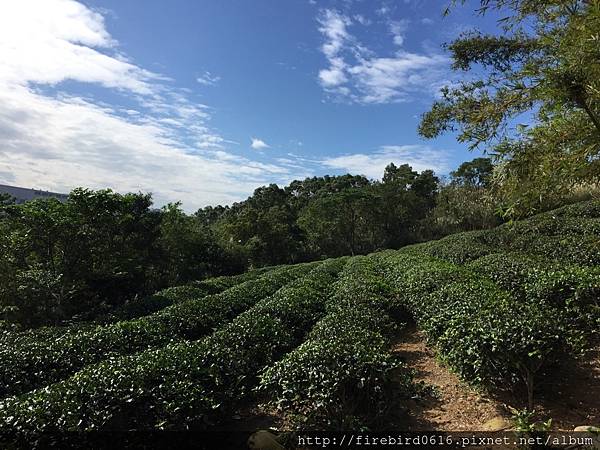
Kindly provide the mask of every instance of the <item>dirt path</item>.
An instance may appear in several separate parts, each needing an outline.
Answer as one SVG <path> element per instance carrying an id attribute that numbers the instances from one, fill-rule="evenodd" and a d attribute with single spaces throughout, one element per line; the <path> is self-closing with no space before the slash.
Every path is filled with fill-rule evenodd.
<path id="1" fill-rule="evenodd" d="M 511 415 L 507 405 L 517 408 L 524 408 L 524 404 L 514 395 L 507 392 L 496 398 L 479 392 L 464 383 L 446 367 L 436 360 L 433 350 L 428 347 L 422 333 L 412 326 L 399 338 L 392 351 L 404 359 L 408 365 L 416 371 L 415 381 L 434 387 L 434 395 L 427 395 L 407 405 L 409 410 L 408 429 L 417 431 L 428 430 L 453 431 L 484 431 L 506 427 Z M 569 431 L 580 425 L 600 425 L 600 349 L 597 344 L 595 350 L 582 360 L 571 364 L 563 364 L 562 368 L 556 369 L 536 395 L 536 410 L 541 421 L 552 417 L 554 430 Z"/>
<path id="2" fill-rule="evenodd" d="M 472 431 L 489 429 L 489 423 L 492 419 L 509 418 L 503 405 L 479 393 L 472 388 L 461 382 L 458 377 L 437 361 L 433 352 L 426 344 L 424 335 L 414 328 L 409 328 L 400 338 L 392 350 L 406 361 L 407 365 L 416 371 L 415 378 L 416 383 L 422 382 L 426 385 L 435 387 L 433 393 L 415 401 L 411 401 L 409 405 L 408 429 L 412 431 L 434 430 L 447 431 Z"/>

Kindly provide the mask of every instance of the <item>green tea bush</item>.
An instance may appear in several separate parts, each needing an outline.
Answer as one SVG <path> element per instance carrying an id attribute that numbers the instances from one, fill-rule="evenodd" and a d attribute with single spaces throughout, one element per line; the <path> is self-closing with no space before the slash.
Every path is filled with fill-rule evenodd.
<path id="1" fill-rule="evenodd" d="M 541 271 L 556 265 L 544 259 L 537 257 L 515 252 L 507 253 L 495 253 L 484 256 L 473 261 L 467 264 L 467 267 L 474 272 L 491 280 L 498 285 L 501 289 L 506 290 L 521 298 L 525 296 L 525 281 L 530 274 L 535 271 Z"/>
<path id="2" fill-rule="evenodd" d="M 174 304 L 154 314 L 134 320 L 118 322 L 107 326 L 76 328 L 71 332 L 55 331 L 58 335 L 53 339 L 51 328 L 46 339 L 40 339 L 37 333 L 25 334 L 13 340 L 12 345 L 0 348 L 0 395 L 4 396 L 17 394 L 46 385 L 66 377 L 87 365 L 109 357 L 134 353 L 152 347 L 163 346 L 172 341 L 184 339 L 194 340 L 208 334 L 260 300 L 272 294 L 285 284 L 312 269 L 314 263 L 290 266 L 269 272 L 255 280 L 250 280 L 235 286 L 219 294 L 190 300 Z M 187 295 L 196 288 L 184 290 Z"/>
<path id="3" fill-rule="evenodd" d="M 600 219 L 569 218 L 563 219 L 546 213 L 527 220 L 506 224 L 492 230 L 487 230 L 482 238 L 487 245 L 505 251 L 517 251 L 532 255 L 537 255 L 574 264 L 591 266 L 600 264 Z"/>
<path id="4" fill-rule="evenodd" d="M 409 253 L 418 255 L 423 254 L 446 260 L 456 264 L 464 264 L 493 253 L 519 252 L 531 256 L 541 257 L 583 266 L 596 266 L 600 264 L 600 201 L 595 200 L 575 204 L 534 216 L 525 220 L 506 223 L 493 229 L 458 233 L 439 240 L 411 246 L 404 250 Z"/>
<path id="5" fill-rule="evenodd" d="M 492 280 L 500 287 L 510 292 L 523 302 L 543 303 L 551 305 L 563 311 L 563 321 L 568 321 L 572 326 L 592 332 L 597 330 L 599 301 L 600 295 L 600 269 L 596 267 L 587 267 L 569 266 L 537 257 L 514 253 L 504 254 L 500 253 L 486 256 L 472 262 L 468 266 L 471 270 Z"/>
<path id="6" fill-rule="evenodd" d="M 450 261 L 456 264 L 463 264 L 493 252 L 494 250 L 485 243 L 482 238 L 486 232 L 484 231 L 471 231 L 447 236 L 439 240 L 416 245 L 409 247 L 405 250 L 409 253 L 419 255 L 427 255 Z"/>
<path id="7" fill-rule="evenodd" d="M 207 295 L 219 293 L 219 289 L 205 289 L 192 285 L 167 288 L 147 297 L 139 298 L 135 298 L 112 311 L 106 315 L 95 320 L 99 324 L 108 324 L 125 320 L 131 320 L 148 315 L 161 310 L 175 303 L 201 298 Z"/>
<path id="8" fill-rule="evenodd" d="M 253 271 L 241 275 L 217 277 L 183 286 L 178 286 L 164 289 L 152 295 L 130 301 L 103 316 L 96 318 L 93 323 L 77 323 L 67 326 L 43 327 L 21 331 L 18 326 L 8 323 L 6 329 L 0 332 L 0 345 L 8 345 L 18 341 L 27 341 L 38 340 L 42 341 L 59 339 L 65 335 L 82 332 L 82 330 L 93 331 L 97 329 L 95 325 L 107 325 L 115 322 L 131 320 L 151 314 L 174 304 L 190 300 L 196 300 L 209 295 L 217 294 L 235 285 L 257 277 L 260 271 Z M 248 276 L 251 272 L 253 276 Z"/>
<path id="9" fill-rule="evenodd" d="M 564 311 L 546 302 L 528 302 L 519 300 L 490 281 L 462 267 L 430 258 L 405 255 L 399 252 L 396 258 L 390 258 L 387 277 L 396 291 L 399 302 L 403 302 L 413 315 L 419 326 L 436 346 L 441 357 L 465 380 L 484 385 L 513 385 L 522 380 L 528 389 L 528 402 L 532 402 L 534 379 L 543 369 L 569 355 L 579 354 L 583 349 L 585 341 L 584 333 L 564 320 Z"/>
<path id="10" fill-rule="evenodd" d="M 533 271 L 527 275 L 524 288 L 525 298 L 532 302 L 545 303 L 555 307 L 563 312 L 563 320 L 574 328 L 585 332 L 588 338 L 600 331 L 600 267 L 584 267 L 566 266 L 542 271 Z"/>
<path id="11" fill-rule="evenodd" d="M 125 320 L 130 320 L 147 315 L 151 314 L 173 304 L 196 299 L 209 295 L 217 294 L 230 288 L 238 284 L 254 279 L 272 269 L 270 268 L 266 269 L 261 269 L 253 270 L 242 274 L 231 276 L 221 276 L 212 278 L 205 280 L 193 282 L 187 285 L 167 288 L 160 291 L 153 295 L 130 301 L 101 318 L 97 319 L 96 322 L 104 324 Z"/>
<path id="12" fill-rule="evenodd" d="M 115 358 L 87 367 L 68 379 L 18 397 L 11 397 L 0 402 L 0 433 L 6 441 L 20 437 L 27 440 L 57 431 L 77 430 L 203 428 L 235 407 L 249 394 L 258 381 L 257 375 L 264 366 L 271 364 L 297 344 L 307 317 L 317 317 L 324 312 L 324 302 L 337 274 L 346 261 L 330 260 L 319 265 L 307 275 L 282 288 L 271 297 L 263 300 L 205 339 L 194 342 L 183 342 L 129 356 Z"/>
<path id="13" fill-rule="evenodd" d="M 391 405 L 392 375 L 397 374 L 402 365 L 389 351 L 390 339 L 396 327 L 386 312 L 389 289 L 381 280 L 375 259 L 355 256 L 348 264 L 334 288 L 334 294 L 327 302 L 327 315 L 317 323 L 304 343 L 262 374 L 260 389 L 272 395 L 272 402 L 286 412 L 302 416 L 307 422 L 303 426 L 314 426 L 337 429 L 346 429 L 364 424 L 372 424 L 383 419 Z M 395 385 L 410 390 L 410 376 L 404 370 L 402 383 L 397 378 Z"/>

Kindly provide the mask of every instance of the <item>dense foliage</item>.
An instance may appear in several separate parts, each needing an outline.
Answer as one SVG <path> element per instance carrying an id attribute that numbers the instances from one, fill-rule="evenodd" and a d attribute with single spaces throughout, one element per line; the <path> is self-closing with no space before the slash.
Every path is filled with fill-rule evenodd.
<path id="1" fill-rule="evenodd" d="M 533 403 L 534 380 L 544 369 L 568 356 L 576 356 L 585 350 L 586 334 L 584 329 L 573 326 L 574 317 L 570 317 L 563 305 L 554 305 L 549 302 L 539 302 L 529 298 L 520 300 L 491 282 L 455 265 L 422 256 L 398 254 L 390 266 L 388 275 L 398 293 L 397 301 L 408 309 L 445 361 L 463 378 L 471 382 L 487 385 L 513 386 L 524 381 L 530 408 Z"/>
<path id="2" fill-rule="evenodd" d="M 390 283 L 395 283 L 400 304 L 406 306 L 437 348 L 443 358 L 466 380 L 477 383 L 510 386 L 521 383 L 526 388 L 529 407 L 533 405 L 534 381 L 543 377 L 545 370 L 562 361 L 571 361 L 589 348 L 591 341 L 598 332 L 600 322 L 600 273 L 599 269 L 600 201 L 591 201 L 568 206 L 536 216 L 524 221 L 505 224 L 493 230 L 457 234 L 438 241 L 418 245 L 401 250 L 388 271 Z"/>
<path id="3" fill-rule="evenodd" d="M 395 395 L 411 393 L 410 375 L 403 364 L 389 353 L 391 338 L 398 328 L 389 315 L 390 311 L 388 298 L 392 291 L 382 280 L 381 266 L 374 258 L 356 257 L 350 261 L 334 286 L 332 295 L 326 303 L 327 315 L 317 323 L 304 343 L 262 374 L 261 389 L 272 395 L 272 402 L 287 414 L 295 414 L 309 421 L 308 425 L 312 427 L 347 430 L 366 425 L 371 426 L 385 424 Z"/>
<path id="4" fill-rule="evenodd" d="M 0 396 L 16 394 L 60 380 L 89 364 L 111 357 L 134 353 L 150 347 L 159 347 L 175 341 L 185 339 L 194 340 L 206 335 L 262 299 L 272 294 L 288 282 L 310 270 L 311 264 L 290 267 L 285 267 L 271 271 L 255 280 L 250 280 L 232 287 L 219 294 L 206 296 L 198 286 L 188 289 L 176 288 L 181 295 L 178 302 L 155 313 L 138 319 L 118 322 L 107 326 L 75 327 L 68 329 L 54 328 L 53 332 L 43 331 L 44 340 L 39 338 L 39 333 L 31 332 L 12 337 L 9 345 L 0 347 Z"/>
<path id="5" fill-rule="evenodd" d="M 422 118 L 419 130 L 423 136 L 431 138 L 449 131 L 457 132 L 459 141 L 490 151 L 498 160 L 495 183 L 505 214 L 519 216 L 554 207 L 587 185 L 596 193 L 600 174 L 600 53 L 598 49 L 600 22 L 600 4 L 597 0 L 589 1 L 554 0 L 550 1 L 516 0 L 481 0 L 479 12 L 483 15 L 492 11 L 500 17 L 498 34 L 486 34 L 469 30 L 448 45 L 456 71 L 470 73 L 464 80 L 444 89 L 441 97 Z"/>
<path id="6" fill-rule="evenodd" d="M 150 195 L 134 194 L 119 195 L 108 191 L 90 191 L 76 188 L 65 203 L 52 199 L 31 201 L 20 205 L 3 205 L 0 214 L 0 318 L 29 327 L 58 324 L 79 319 L 92 318 L 135 298 L 150 294 L 160 288 L 205 278 L 209 276 L 240 272 L 244 267 L 219 247 L 208 228 L 202 226 L 173 205 L 161 210 L 153 210 Z"/>
<path id="7" fill-rule="evenodd" d="M 127 319 L 127 309 L 144 308 L 141 298 L 153 310 L 169 302 L 151 294 L 165 287 L 182 285 L 214 276 L 238 273 L 248 268 L 294 263 L 345 255 L 365 254 L 382 248 L 393 248 L 458 231 L 495 226 L 498 220 L 490 203 L 486 186 L 490 171 L 490 160 L 479 158 L 458 168 L 448 185 L 442 184 L 432 171 L 415 172 L 409 165 L 386 166 L 381 182 L 353 175 L 315 177 L 293 182 L 284 188 L 273 185 L 258 188 L 247 200 L 225 207 L 206 207 L 191 215 L 185 214 L 176 203 L 153 210 L 150 195 L 134 194 L 119 195 L 110 191 L 74 190 L 65 204 L 53 199 L 32 201 L 19 205 L 1 202 L 0 209 L 0 320 L 26 328 L 100 320 L 121 315 Z"/>
<path id="8" fill-rule="evenodd" d="M 510 388 L 530 406 L 557 364 L 571 364 L 589 348 L 600 327 L 600 272 L 598 268 L 600 201 L 576 204 L 489 230 L 459 233 L 437 241 L 362 256 L 272 268 L 230 278 L 218 278 L 169 289 L 159 294 L 173 299 L 170 306 L 135 319 L 96 326 L 51 327 L 21 332 L 2 330 L 2 373 L 5 394 L 20 393 L 0 400 L 0 440 L 29 442 L 73 430 L 213 429 L 245 405 L 249 399 L 278 406 L 292 425 L 308 429 L 384 428 L 405 397 L 416 393 L 409 368 L 392 355 L 389 347 L 406 321 L 414 320 L 438 354 L 463 380 L 491 389 Z"/>
<path id="9" fill-rule="evenodd" d="M 292 282 L 269 298 L 263 300 L 205 339 L 190 343 L 171 344 L 159 350 L 150 350 L 129 357 L 112 358 L 98 365 L 90 366 L 68 379 L 20 397 L 9 398 L 0 403 L 0 434 L 6 436 L 23 436 L 27 439 L 52 431 L 145 428 L 172 428 L 205 427 L 213 420 L 232 408 L 243 398 L 251 393 L 251 388 L 258 382 L 257 375 L 260 368 L 272 363 L 301 341 L 305 332 L 324 312 L 324 303 L 327 293 L 344 264 L 344 259 L 323 262 L 304 277 Z"/>
<path id="10" fill-rule="evenodd" d="M 310 259 L 367 253 L 381 248 L 398 247 L 419 240 L 418 224 L 434 206 L 439 181 L 432 171 L 415 172 L 409 165 L 396 166 L 390 163 L 386 168 L 381 182 L 369 180 L 362 176 L 343 175 L 308 178 L 302 181 L 294 181 L 284 188 L 273 185 L 257 189 L 251 197 L 230 207 L 216 209 L 211 207 L 196 212 L 196 216 L 212 224 L 222 242 L 231 243 L 255 265 L 290 263 Z"/>

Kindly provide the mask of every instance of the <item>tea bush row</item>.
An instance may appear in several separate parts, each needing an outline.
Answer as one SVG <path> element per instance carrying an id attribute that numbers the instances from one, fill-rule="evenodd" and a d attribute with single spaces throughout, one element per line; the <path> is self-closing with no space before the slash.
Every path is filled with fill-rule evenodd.
<path id="1" fill-rule="evenodd" d="M 587 330 L 592 333 L 599 331 L 600 317 L 600 268 L 562 264 L 544 259 L 516 253 L 496 253 L 477 259 L 467 265 L 471 270 L 492 280 L 500 287 L 510 292 L 516 297 L 522 301 L 548 304 L 562 310 L 564 314 L 563 320 L 570 322 L 572 326 Z"/>
<path id="2" fill-rule="evenodd" d="M 600 266 L 600 201 L 596 200 L 571 205 L 535 216 L 525 220 L 507 223 L 493 229 L 460 233 L 448 236 L 438 241 L 433 241 L 408 247 L 406 251 L 413 254 L 425 254 L 459 264 L 463 264 L 492 253 L 503 252 L 519 252 L 529 255 L 547 258 L 580 266 Z"/>
<path id="3" fill-rule="evenodd" d="M 262 268 L 237 275 L 229 276 L 221 276 L 191 283 L 187 285 L 171 287 L 162 290 L 152 295 L 130 301 L 101 318 L 97 319 L 96 322 L 104 324 L 125 320 L 130 320 L 151 314 L 173 304 L 189 300 L 197 299 L 204 296 L 217 294 L 230 288 L 238 284 L 255 279 L 272 268 Z"/>
<path id="4" fill-rule="evenodd" d="M 191 283 L 187 285 L 166 288 L 152 295 L 131 301 L 96 319 L 94 323 L 79 323 L 68 326 L 50 327 L 44 327 L 22 331 L 16 325 L 5 323 L 3 328 L 0 328 L 0 345 L 9 345 L 25 335 L 29 339 L 37 339 L 41 340 L 52 339 L 57 340 L 63 335 L 86 329 L 93 329 L 97 324 L 106 325 L 125 320 L 131 320 L 151 314 L 174 304 L 220 293 L 238 284 L 255 279 L 274 268 L 274 265 L 231 276 L 221 276 Z"/>
<path id="5" fill-rule="evenodd" d="M 349 429 L 364 425 L 372 426 L 386 416 L 392 403 L 392 375 L 397 374 L 396 385 L 410 391 L 410 377 L 400 362 L 389 353 L 390 342 L 395 326 L 387 313 L 388 286 L 382 281 L 377 262 L 373 258 L 355 257 L 349 263 L 334 287 L 334 295 L 329 298 L 326 305 L 327 315 L 317 323 L 304 343 L 262 374 L 260 389 L 270 394 L 273 403 L 292 417 L 302 417 L 305 422 L 302 426 L 335 429 Z"/>
<path id="6" fill-rule="evenodd" d="M 489 280 L 465 268 L 425 256 L 419 256 L 398 252 L 396 256 L 389 258 L 387 278 L 397 294 L 396 301 L 407 308 L 430 341 L 434 343 L 441 357 L 465 380 L 484 385 L 524 385 L 527 389 L 529 401 L 533 396 L 534 381 L 546 367 L 569 356 L 579 355 L 585 347 L 586 334 L 564 320 L 564 311 L 550 303 L 521 301 Z"/>
<path id="7" fill-rule="evenodd" d="M 262 368 L 273 363 L 302 340 L 307 327 L 324 314 L 325 299 L 345 261 L 341 259 L 324 262 L 304 277 L 293 281 L 270 297 L 261 301 L 216 332 L 201 341 L 170 344 L 162 349 L 150 350 L 134 355 L 111 359 L 84 369 L 68 379 L 18 397 L 11 397 L 0 402 L 0 433 L 6 441 L 21 438 L 26 441 L 42 436 L 52 436 L 53 432 L 75 430 L 205 428 L 239 405 L 240 401 L 250 395 L 258 380 L 257 375 Z"/>
<path id="8" fill-rule="evenodd" d="M 267 297 L 292 280 L 308 272 L 315 264 L 314 263 L 285 267 L 267 273 L 257 279 L 244 282 L 218 294 L 177 303 L 151 315 L 133 320 L 89 328 L 75 328 L 69 333 L 44 339 L 26 334 L 13 340 L 10 345 L 0 349 L 0 395 L 4 396 L 22 393 L 65 378 L 85 366 L 109 357 L 134 353 L 152 347 L 163 346 L 170 342 L 185 339 L 194 340 L 206 335 L 247 309 L 263 298 Z"/>

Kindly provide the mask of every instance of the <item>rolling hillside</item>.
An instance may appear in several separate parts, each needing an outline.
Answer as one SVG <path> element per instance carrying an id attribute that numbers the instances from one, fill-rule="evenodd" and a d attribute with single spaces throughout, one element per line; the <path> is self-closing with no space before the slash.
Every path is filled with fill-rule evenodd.
<path id="1" fill-rule="evenodd" d="M 257 405 L 279 416 L 286 428 L 342 430 L 365 426 L 375 430 L 403 423 L 391 412 L 428 388 L 415 383 L 412 366 L 390 351 L 408 324 L 415 324 L 445 366 L 462 380 L 492 394 L 510 390 L 515 392 L 515 408 L 535 408 L 538 395 L 548 395 L 548 382 L 564 364 L 575 364 L 596 347 L 600 321 L 600 201 L 575 204 L 489 230 L 455 234 L 441 240 L 367 255 L 275 268 L 163 292 L 139 310 L 117 313 L 98 324 L 35 330 L 23 333 L 3 331 L 0 366 L 0 431 L 3 441 L 29 440 L 46 433 L 87 430 L 216 429 L 248 405 Z"/>

